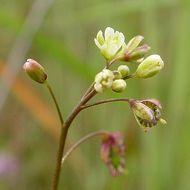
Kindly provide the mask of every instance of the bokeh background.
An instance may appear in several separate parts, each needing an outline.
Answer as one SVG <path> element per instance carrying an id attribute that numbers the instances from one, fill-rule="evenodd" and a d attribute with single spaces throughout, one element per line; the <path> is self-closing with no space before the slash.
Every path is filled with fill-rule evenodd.
<path id="1" fill-rule="evenodd" d="M 93 40 L 99 30 L 110 26 L 124 33 L 127 41 L 139 33 L 145 37 L 145 42 L 151 46 L 150 54 L 159 53 L 165 62 L 165 67 L 160 74 L 152 78 L 144 80 L 135 79 L 129 80 L 127 90 L 119 95 L 110 91 L 96 97 L 96 100 L 106 98 L 116 97 L 147 98 L 153 97 L 159 99 L 163 106 L 163 116 L 169 124 L 165 127 L 157 126 L 152 129 L 152 135 L 145 134 L 138 126 L 129 108 L 127 103 L 112 103 L 98 106 L 80 113 L 70 128 L 66 149 L 83 136 L 96 130 L 103 129 L 110 131 L 122 131 L 127 149 L 126 159 L 128 174 L 115 178 L 109 176 L 107 167 L 100 159 L 100 138 L 95 137 L 79 147 L 65 163 L 62 171 L 59 189 L 70 190 L 132 190 L 190 190 L 190 121 L 189 117 L 190 111 L 189 79 L 190 65 L 190 0 L 52 0 L 0 0 L 0 133 L 0 188 L 5 190 L 14 189 L 24 190 L 43 189 L 50 189 L 55 161 L 59 135 L 59 123 L 55 108 L 46 87 L 29 80 L 21 68 L 27 58 L 33 58 L 40 62 L 45 68 L 48 74 L 48 79 L 56 95 L 64 117 L 70 112 L 94 78 L 94 75 L 104 67 L 105 62 Z M 136 68 L 136 64 L 128 64 L 132 71 Z"/>

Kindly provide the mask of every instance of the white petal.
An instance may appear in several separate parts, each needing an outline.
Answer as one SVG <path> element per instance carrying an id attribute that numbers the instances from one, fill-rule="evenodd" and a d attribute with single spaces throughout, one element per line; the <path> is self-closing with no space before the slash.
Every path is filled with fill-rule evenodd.
<path id="1" fill-rule="evenodd" d="M 94 87 L 97 92 L 102 93 L 104 89 L 103 88 L 101 84 L 100 83 L 96 83 L 94 86 Z"/>
<path id="2" fill-rule="evenodd" d="M 105 40 L 109 39 L 109 38 L 114 36 L 114 29 L 110 27 L 107 27 L 105 30 Z"/>
<path id="3" fill-rule="evenodd" d="M 96 45 L 100 50 L 102 46 L 100 44 L 97 39 L 94 39 L 94 41 Z"/>
<path id="4" fill-rule="evenodd" d="M 103 72 L 98 73 L 95 77 L 95 82 L 98 83 L 102 80 L 103 76 Z"/>
<path id="5" fill-rule="evenodd" d="M 109 47 L 108 52 L 108 53 L 110 57 L 110 59 L 113 58 L 113 57 L 117 52 L 119 49 L 117 45 L 115 44 L 113 44 Z"/>
<path id="6" fill-rule="evenodd" d="M 122 46 L 125 40 L 125 38 L 123 34 L 123 33 L 120 32 L 119 34 L 118 43 L 120 46 L 121 48 L 121 44 Z"/>
<path id="7" fill-rule="evenodd" d="M 100 45 L 103 45 L 104 43 L 104 39 L 102 31 L 100 30 L 97 35 L 97 38 L 96 38 Z"/>

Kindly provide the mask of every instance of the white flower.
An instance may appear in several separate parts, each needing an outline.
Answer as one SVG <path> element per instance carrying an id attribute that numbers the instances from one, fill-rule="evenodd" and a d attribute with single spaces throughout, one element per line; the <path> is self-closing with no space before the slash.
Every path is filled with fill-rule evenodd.
<path id="1" fill-rule="evenodd" d="M 105 30 L 105 34 L 103 38 L 103 34 L 101 30 L 98 33 L 96 38 L 94 39 L 95 43 L 100 50 L 103 56 L 108 60 L 110 60 L 123 54 L 126 50 L 125 38 L 123 34 L 123 33 L 116 31 L 115 33 L 114 31 L 111 27 L 107 27 Z"/>
<path id="2" fill-rule="evenodd" d="M 104 70 L 97 74 L 95 78 L 95 83 L 94 87 L 97 92 L 102 93 L 105 89 L 110 88 L 111 88 L 111 87 L 113 83 L 114 76 L 113 72 L 107 69 L 104 69 Z"/>

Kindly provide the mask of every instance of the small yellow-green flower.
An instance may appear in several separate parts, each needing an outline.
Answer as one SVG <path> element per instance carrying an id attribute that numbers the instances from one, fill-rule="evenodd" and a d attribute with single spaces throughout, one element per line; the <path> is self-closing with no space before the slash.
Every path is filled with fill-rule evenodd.
<path id="1" fill-rule="evenodd" d="M 104 37 L 101 30 L 99 31 L 96 38 L 94 39 L 95 43 L 100 50 L 103 56 L 108 60 L 110 60 L 123 54 L 126 50 L 125 38 L 123 34 L 123 33 L 116 31 L 110 27 L 107 27 L 105 30 L 105 32 Z"/>

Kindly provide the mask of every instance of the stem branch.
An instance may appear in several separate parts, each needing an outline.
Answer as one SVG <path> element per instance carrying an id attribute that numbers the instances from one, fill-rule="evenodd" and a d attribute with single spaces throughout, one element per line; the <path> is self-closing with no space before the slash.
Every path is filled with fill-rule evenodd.
<path id="1" fill-rule="evenodd" d="M 83 97 L 72 111 L 67 118 L 61 129 L 61 134 L 59 142 L 59 146 L 57 156 L 56 167 L 54 176 L 53 181 L 53 183 L 52 190 L 57 190 L 58 186 L 59 179 L 60 175 L 61 167 L 61 163 L 63 155 L 65 144 L 66 139 L 69 127 L 73 120 L 80 111 L 82 110 L 81 107 L 83 105 L 94 96 L 96 95 L 96 91 L 94 90 L 93 90 L 87 94 L 87 95 Z"/>
<path id="2" fill-rule="evenodd" d="M 121 101 L 127 101 L 127 102 L 132 99 L 126 98 L 117 98 L 115 99 L 108 99 L 99 101 L 94 103 L 88 104 L 81 106 L 81 109 L 85 109 L 89 107 L 95 106 L 101 104 L 112 102 Z"/>
<path id="3" fill-rule="evenodd" d="M 62 160 L 62 167 L 65 161 L 77 147 L 84 142 L 90 138 L 96 136 L 106 134 L 108 133 L 105 131 L 97 131 L 92 133 L 91 133 L 82 138 L 71 147 L 66 153 L 63 157 Z"/>

